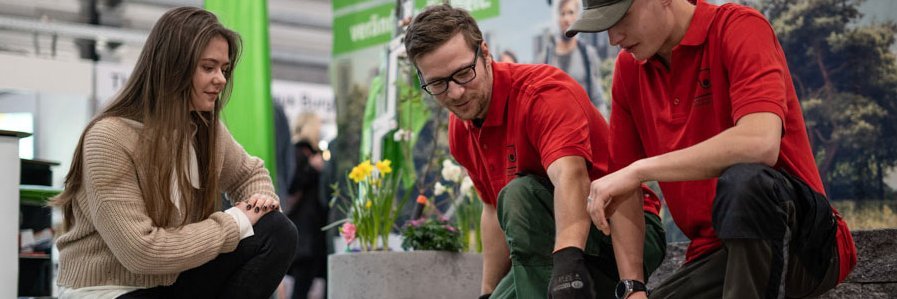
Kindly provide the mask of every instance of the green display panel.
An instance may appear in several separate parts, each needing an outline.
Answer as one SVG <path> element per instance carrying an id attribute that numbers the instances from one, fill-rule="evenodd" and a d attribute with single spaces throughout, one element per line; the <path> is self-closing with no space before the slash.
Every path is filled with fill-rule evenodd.
<path id="1" fill-rule="evenodd" d="M 233 76 L 233 91 L 222 117 L 233 136 L 245 149 L 249 154 L 264 159 L 266 167 L 273 178 L 276 171 L 273 111 L 271 92 L 271 67 L 269 37 L 269 23 L 267 1 L 257 0 L 205 0 L 205 8 L 217 15 L 219 19 L 226 27 L 239 33 L 242 39 L 242 52 Z"/>

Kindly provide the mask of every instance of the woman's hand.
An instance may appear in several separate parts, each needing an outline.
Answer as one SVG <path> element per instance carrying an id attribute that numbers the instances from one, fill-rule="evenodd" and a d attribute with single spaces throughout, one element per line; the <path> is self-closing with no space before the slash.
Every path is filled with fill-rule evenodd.
<path id="1" fill-rule="evenodd" d="M 249 218 L 251 224 L 254 226 L 261 217 L 269 212 L 279 210 L 279 202 L 265 195 L 258 194 L 254 194 L 247 200 L 238 202 L 235 206 Z"/>

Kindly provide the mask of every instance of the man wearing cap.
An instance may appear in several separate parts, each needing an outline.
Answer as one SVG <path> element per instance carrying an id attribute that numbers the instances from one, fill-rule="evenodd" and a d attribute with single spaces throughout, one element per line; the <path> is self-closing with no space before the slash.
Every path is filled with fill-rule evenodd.
<path id="1" fill-rule="evenodd" d="M 651 293 L 651 298 L 792 298 L 818 296 L 844 279 L 856 263 L 855 246 L 844 221 L 828 203 L 811 150 L 802 114 L 782 50 L 768 21 L 754 9 L 734 4 L 715 6 L 699 0 L 696 4 L 683 0 L 596 0 L 584 1 L 584 15 L 567 33 L 608 31 L 610 43 L 621 47 L 614 72 L 612 94 L 610 169 L 613 173 L 591 182 L 589 212 L 594 223 L 604 231 L 627 223 L 613 221 L 613 211 L 607 209 L 624 203 L 646 181 L 659 181 L 673 219 L 691 241 L 686 254 L 686 264 Z"/>
<path id="2" fill-rule="evenodd" d="M 607 167 L 607 129 L 605 121 L 591 103 L 584 89 L 568 75 L 555 67 L 494 62 L 477 24 L 466 11 L 438 4 L 417 15 L 407 30 L 404 42 L 409 59 L 417 68 L 422 88 L 452 113 L 449 124 L 449 142 L 451 154 L 466 169 L 485 204 L 482 212 L 483 264 L 482 298 L 552 298 L 613 298 L 613 290 L 619 279 L 642 280 L 660 265 L 665 249 L 664 234 L 657 212 L 660 203 L 656 197 L 641 198 L 641 190 L 633 196 L 640 196 L 619 206 L 611 221 L 631 223 L 613 230 L 613 239 L 603 235 L 591 224 L 585 207 L 589 181 L 605 175 Z"/>

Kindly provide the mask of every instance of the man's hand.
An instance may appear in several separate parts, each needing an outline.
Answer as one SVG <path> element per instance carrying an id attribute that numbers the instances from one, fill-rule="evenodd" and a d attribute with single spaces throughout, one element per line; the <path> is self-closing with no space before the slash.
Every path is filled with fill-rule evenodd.
<path id="1" fill-rule="evenodd" d="M 612 215 L 619 203 L 614 201 L 614 199 L 625 199 L 627 195 L 636 192 L 640 189 L 642 181 L 634 169 L 635 163 L 630 166 L 600 178 L 592 182 L 590 186 L 587 209 L 593 223 L 606 235 L 610 235 L 610 228 L 607 219 Z"/>
<path id="2" fill-rule="evenodd" d="M 558 251 L 553 254 L 553 266 L 551 279 L 549 285 L 548 298 L 563 299 L 581 298 L 586 299 L 596 298 L 596 294 L 594 293 L 592 280 L 588 271 L 585 265 L 584 254 L 582 250 L 576 247 L 567 247 Z"/>

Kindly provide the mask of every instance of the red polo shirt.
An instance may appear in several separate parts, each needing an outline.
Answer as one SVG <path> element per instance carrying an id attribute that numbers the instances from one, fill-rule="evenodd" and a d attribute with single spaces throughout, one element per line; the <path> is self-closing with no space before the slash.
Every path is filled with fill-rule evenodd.
<path id="1" fill-rule="evenodd" d="M 608 129 L 604 119 L 591 103 L 583 88 L 563 71 L 551 66 L 501 63 L 494 62 L 492 94 L 486 117 L 480 127 L 451 115 L 449 126 L 449 143 L 451 154 L 468 172 L 483 201 L 495 207 L 499 191 L 520 173 L 532 174 L 547 177 L 546 168 L 557 159 L 567 156 L 579 156 L 586 160 L 591 181 L 607 174 L 608 152 Z M 659 200 L 651 193 L 647 193 L 644 210 L 656 215 L 660 207 Z"/>
<path id="2" fill-rule="evenodd" d="M 611 154 L 611 170 L 616 170 L 644 157 L 654 156 L 689 147 L 706 140 L 733 126 L 744 115 L 760 112 L 776 113 L 783 121 L 783 134 L 776 169 L 783 169 L 800 178 L 818 193 L 825 193 L 811 150 L 800 106 L 792 82 L 783 51 L 768 21 L 758 12 L 747 7 L 733 4 L 717 6 L 698 1 L 694 16 L 684 38 L 673 50 L 669 69 L 656 57 L 639 63 L 625 50 L 618 55 L 613 81 L 613 106 L 610 126 L 612 143 Z M 659 183 L 676 225 L 692 240 L 686 255 L 687 263 L 722 246 L 712 229 L 711 214 L 717 179 L 697 181 Z M 841 261 L 841 280 L 849 272 L 855 262 L 855 249 L 846 226 L 839 216 L 838 244 Z"/>

